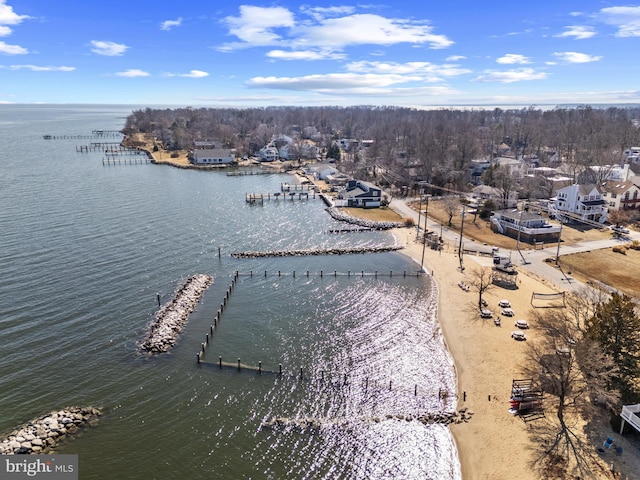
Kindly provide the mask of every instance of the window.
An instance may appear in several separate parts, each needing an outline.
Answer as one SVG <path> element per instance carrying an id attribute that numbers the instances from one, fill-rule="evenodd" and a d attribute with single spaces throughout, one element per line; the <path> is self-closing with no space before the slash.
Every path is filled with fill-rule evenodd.
<path id="1" fill-rule="evenodd" d="M 617 197 L 617 194 L 614 192 L 611 193 L 611 198 L 614 199 L 618 198 Z"/>

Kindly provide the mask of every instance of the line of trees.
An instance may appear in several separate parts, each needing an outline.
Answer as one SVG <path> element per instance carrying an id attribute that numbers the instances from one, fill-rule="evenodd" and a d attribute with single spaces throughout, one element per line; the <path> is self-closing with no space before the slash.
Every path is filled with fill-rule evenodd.
<path id="1" fill-rule="evenodd" d="M 275 133 L 314 140 L 323 149 L 329 149 L 336 138 L 348 138 L 373 140 L 363 154 L 351 154 L 342 161 L 353 163 L 349 167 L 363 177 L 376 171 L 374 164 L 387 170 L 394 183 L 408 185 L 419 180 L 464 191 L 471 160 L 477 158 L 489 158 L 498 154 L 500 146 L 508 146 L 512 155 L 525 157 L 535 155 L 544 166 L 553 158 L 561 158 L 569 170 L 578 173 L 587 165 L 614 164 L 622 161 L 624 149 L 640 144 L 640 133 L 634 119 L 640 118 L 640 108 L 594 108 L 587 106 L 542 110 L 532 107 L 515 110 L 456 110 L 452 109 L 420 110 L 398 107 L 337 107 L 211 108 L 143 109 L 134 111 L 127 117 L 124 134 L 147 133 L 155 135 L 164 145 L 174 149 L 190 149 L 194 140 L 207 139 L 220 140 L 227 148 L 235 148 L 243 156 L 252 154 L 267 144 Z"/>
<path id="2" fill-rule="evenodd" d="M 566 478 L 574 468 L 582 478 L 602 478 L 603 472 L 594 471 L 597 460 L 592 441 L 585 439 L 582 424 L 598 417 L 610 418 L 612 426 L 619 427 L 621 405 L 640 403 L 640 321 L 634 301 L 629 297 L 617 293 L 607 294 L 601 291 L 588 288 L 568 296 L 566 309 L 550 309 L 536 316 L 534 321 L 542 334 L 528 345 L 524 373 L 534 379 L 546 394 L 546 408 L 556 413 L 532 424 L 532 434 L 538 444 L 543 444 L 544 448 L 535 465 L 544 478 Z"/>

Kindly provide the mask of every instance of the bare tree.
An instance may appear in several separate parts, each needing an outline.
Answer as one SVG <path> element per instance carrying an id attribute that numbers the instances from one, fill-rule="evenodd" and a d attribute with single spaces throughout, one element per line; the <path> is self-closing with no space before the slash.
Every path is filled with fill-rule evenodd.
<path id="1" fill-rule="evenodd" d="M 452 221 L 453 217 L 460 207 L 460 199 L 456 196 L 448 196 L 443 199 L 443 207 L 445 211 L 448 216 L 448 226 L 451 227 L 452 225 Z"/>
<path id="2" fill-rule="evenodd" d="M 478 307 L 481 311 L 483 306 L 482 298 L 483 294 L 490 290 L 494 285 L 492 282 L 492 267 L 479 267 L 471 270 L 470 274 L 469 283 L 470 287 L 476 292 L 478 293 Z"/>
<path id="3" fill-rule="evenodd" d="M 546 446 L 535 462 L 536 466 L 547 479 L 551 474 L 566 478 L 571 474 L 570 468 L 576 469 L 581 478 L 601 478 L 592 472 L 592 468 L 597 462 L 592 443 L 583 441 L 579 419 L 588 417 L 603 408 L 612 411 L 619 401 L 619 392 L 611 388 L 611 378 L 617 374 L 617 368 L 611 357 L 605 353 L 599 343 L 584 336 L 576 321 L 566 309 L 549 311 L 536 317 L 535 321 L 543 335 L 528 345 L 524 372 L 536 381 L 546 394 L 545 405 L 555 410 L 555 416 L 546 417 L 538 423 L 532 433 Z"/>

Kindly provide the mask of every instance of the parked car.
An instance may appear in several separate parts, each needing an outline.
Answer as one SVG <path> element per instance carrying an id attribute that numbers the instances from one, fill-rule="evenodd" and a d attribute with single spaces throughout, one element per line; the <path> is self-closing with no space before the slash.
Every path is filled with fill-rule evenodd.
<path id="1" fill-rule="evenodd" d="M 499 306 L 504 308 L 508 308 L 511 307 L 510 301 L 506 299 L 501 299 L 498 303 Z"/>
<path id="2" fill-rule="evenodd" d="M 520 329 L 528 329 L 529 327 L 527 320 L 519 319 L 515 321 L 515 326 Z"/>
<path id="3" fill-rule="evenodd" d="M 521 341 L 527 340 L 526 339 L 526 335 L 521 331 L 514 331 L 511 333 L 511 337 L 516 340 Z"/>
<path id="4" fill-rule="evenodd" d="M 501 313 L 502 315 L 506 316 L 511 317 L 515 315 L 515 311 L 511 308 L 504 308 Z"/>
<path id="5" fill-rule="evenodd" d="M 493 314 L 490 310 L 484 309 L 482 309 L 480 313 L 482 319 L 483 318 L 493 318 Z"/>
<path id="6" fill-rule="evenodd" d="M 611 230 L 619 234 L 628 234 L 630 233 L 629 229 L 628 229 L 625 227 L 617 225 L 613 225 L 612 227 L 611 225 Z"/>

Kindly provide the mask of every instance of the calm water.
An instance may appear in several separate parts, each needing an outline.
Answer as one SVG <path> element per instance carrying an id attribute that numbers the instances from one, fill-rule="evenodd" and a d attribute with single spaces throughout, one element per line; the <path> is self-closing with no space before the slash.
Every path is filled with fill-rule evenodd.
<path id="1" fill-rule="evenodd" d="M 68 439 L 57 452 L 79 454 L 81 479 L 113 478 L 132 479 L 335 479 L 460 479 L 459 467 L 451 435 L 444 426 L 386 419 L 392 416 L 454 410 L 455 405 L 439 400 L 439 388 L 455 392 L 454 373 L 435 321 L 436 293 L 426 278 L 403 277 L 400 272 L 415 272 L 417 266 L 399 253 L 364 255 L 237 260 L 228 255 L 235 251 L 389 244 L 394 241 L 387 233 L 326 234 L 335 225 L 320 200 L 266 202 L 264 206 L 247 206 L 244 193 L 279 191 L 280 183 L 292 181 L 288 175 L 228 176 L 223 172 L 200 172 L 146 164 L 103 166 L 103 153 L 77 153 L 75 149 L 96 139 L 43 140 L 43 135 L 90 135 L 93 129 L 118 130 L 133 106 L 22 106 L 0 105 L 0 373 L 0 432 L 4 434 L 32 418 L 69 405 L 96 406 L 105 410 L 97 426 Z M 157 306 L 156 294 L 166 300 L 188 275 L 207 273 L 215 277 L 172 353 L 156 357 L 141 356 L 137 347 Z M 235 271 L 241 274 L 200 366 L 195 358 Z M 261 361 L 264 374 L 217 366 L 220 355 L 225 361 L 256 365 Z M 273 416 L 293 420 L 289 426 L 273 429 L 260 426 Z M 393 278 L 355 275 L 361 272 L 395 272 Z M 319 426 L 311 432 L 295 425 L 306 418 Z"/>

